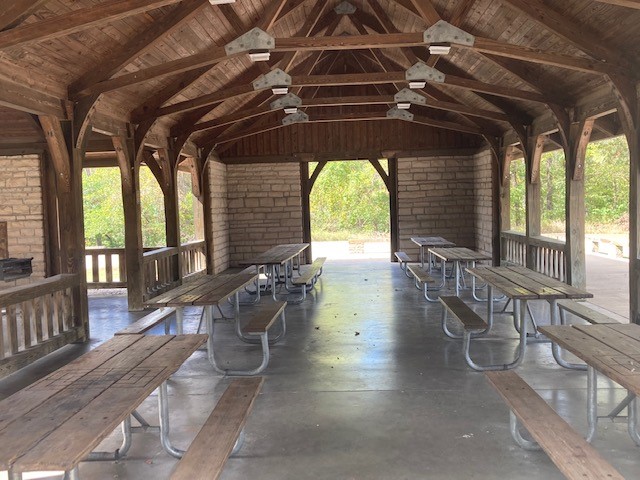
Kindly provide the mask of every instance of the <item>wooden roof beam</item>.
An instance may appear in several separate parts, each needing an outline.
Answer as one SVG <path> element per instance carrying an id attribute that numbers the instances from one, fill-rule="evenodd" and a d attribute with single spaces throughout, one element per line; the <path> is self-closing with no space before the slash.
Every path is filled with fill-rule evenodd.
<path id="1" fill-rule="evenodd" d="M 594 0 L 600 3 L 604 3 L 612 5 L 620 6 L 635 9 L 640 9 L 640 0 Z"/>
<path id="2" fill-rule="evenodd" d="M 84 30 L 89 28 L 102 26 L 117 20 L 179 2 L 181 0 L 121 0 L 80 9 L 33 23 L 0 32 L 0 49 L 44 41 Z"/>
<path id="3" fill-rule="evenodd" d="M 540 0 L 501 0 L 504 4 L 517 11 L 524 14 L 554 34 L 569 42 L 579 49 L 598 60 L 608 65 L 630 72 L 635 72 L 638 68 L 631 61 L 613 47 L 608 45 L 594 33 L 589 31 L 582 25 L 573 23 L 563 14 L 552 9 Z"/>
<path id="4" fill-rule="evenodd" d="M 49 0 L 16 0 L 12 2 L 4 2 L 4 10 L 0 12 L 0 31 L 5 29 L 14 27 L 20 23 Z"/>
<path id="5" fill-rule="evenodd" d="M 37 115 L 53 116 L 59 119 L 67 119 L 66 101 L 43 92 L 38 91 L 20 84 L 14 83 L 0 78 L 0 105 Z"/>

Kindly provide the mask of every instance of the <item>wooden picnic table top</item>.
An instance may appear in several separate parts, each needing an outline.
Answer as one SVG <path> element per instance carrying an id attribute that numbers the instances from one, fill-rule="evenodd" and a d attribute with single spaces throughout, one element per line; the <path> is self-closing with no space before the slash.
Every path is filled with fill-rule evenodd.
<path id="1" fill-rule="evenodd" d="M 473 261 L 490 260 L 493 258 L 489 255 L 478 252 L 465 247 L 450 247 L 446 248 L 429 248 L 428 251 L 440 258 L 444 259 L 446 261 Z"/>
<path id="2" fill-rule="evenodd" d="M 411 241 L 418 245 L 422 247 L 440 247 L 455 246 L 455 243 L 449 241 L 441 237 L 431 236 L 426 237 L 410 237 Z"/>
<path id="3" fill-rule="evenodd" d="M 300 243 L 296 244 L 286 244 L 278 245 L 252 258 L 238 262 L 242 265 L 280 265 L 284 263 L 303 252 L 309 245 L 308 243 Z"/>
<path id="4" fill-rule="evenodd" d="M 592 298 L 592 294 L 586 291 L 526 268 L 516 266 L 514 267 L 482 267 L 468 268 L 467 271 L 474 276 L 498 289 L 510 298 L 523 300 L 536 299 L 550 300 L 563 299 Z"/>
<path id="5" fill-rule="evenodd" d="M 568 350 L 603 374 L 635 394 L 640 396 L 640 325 L 634 324 L 600 324 L 598 325 L 557 325 L 540 327 L 539 331 L 563 348 Z"/>
<path id="6" fill-rule="evenodd" d="M 167 307 L 175 307 L 213 305 L 218 304 L 230 297 L 238 291 L 254 281 L 257 277 L 257 273 L 237 273 L 235 274 L 204 275 L 149 300 L 145 304 L 145 306 L 154 308 Z"/>
<path id="7" fill-rule="evenodd" d="M 52 470 L 70 470 L 84 458 L 159 386 L 173 374 L 196 349 L 206 341 L 208 335 L 165 335 L 159 336 L 123 335 L 115 337 L 31 385 L 0 402 L 0 469 L 5 470 L 11 467 L 17 472 Z"/>

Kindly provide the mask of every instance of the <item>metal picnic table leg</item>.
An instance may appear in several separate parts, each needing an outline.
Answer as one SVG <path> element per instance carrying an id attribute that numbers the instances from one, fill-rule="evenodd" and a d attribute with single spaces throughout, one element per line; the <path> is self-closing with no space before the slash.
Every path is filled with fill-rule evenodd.
<path id="1" fill-rule="evenodd" d="M 184 311 L 184 307 L 180 306 L 179 306 L 177 307 L 176 308 L 176 332 L 178 335 L 182 335 L 183 333 Z"/>
<path id="2" fill-rule="evenodd" d="M 633 395 L 633 399 L 629 402 L 628 407 L 628 432 L 630 436 L 636 445 L 640 447 L 640 435 L 638 431 L 637 422 L 637 404 L 635 395 L 632 392 L 628 391 L 628 395 Z"/>
<path id="3" fill-rule="evenodd" d="M 587 368 L 587 410 L 588 432 L 585 438 L 587 442 L 591 442 L 596 434 L 598 418 L 597 411 L 597 371 L 590 364 Z"/>
<path id="4" fill-rule="evenodd" d="M 568 362 L 562 358 L 562 351 L 560 347 L 557 343 L 552 342 L 552 353 L 554 358 L 559 365 L 563 367 L 568 369 L 579 370 L 587 370 L 587 365 L 583 364 L 572 363 Z M 554 299 L 549 300 L 550 308 L 550 321 L 551 325 L 558 325 L 560 324 L 557 313 L 557 301 L 558 300 Z"/>
<path id="5" fill-rule="evenodd" d="M 159 388 L 158 402 L 159 414 L 160 436 L 161 444 L 164 450 L 173 457 L 180 459 L 186 451 L 178 449 L 172 445 L 169 436 L 170 427 L 169 416 L 168 390 L 166 381 L 163 381 Z"/>

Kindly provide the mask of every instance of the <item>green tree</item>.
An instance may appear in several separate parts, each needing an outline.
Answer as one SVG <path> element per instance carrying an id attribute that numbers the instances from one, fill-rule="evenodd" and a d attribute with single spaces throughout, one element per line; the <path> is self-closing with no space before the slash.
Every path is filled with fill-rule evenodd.
<path id="1" fill-rule="evenodd" d="M 389 209 L 389 197 L 385 184 L 371 164 L 367 161 L 339 161 L 327 163 L 314 185 L 310 201 L 312 228 L 315 240 L 331 239 L 337 234 L 350 236 L 362 234 L 372 236 L 388 234 L 390 230 Z M 312 172 L 317 164 L 313 163 L 309 165 Z M 381 162 L 386 169 L 386 162 Z"/>

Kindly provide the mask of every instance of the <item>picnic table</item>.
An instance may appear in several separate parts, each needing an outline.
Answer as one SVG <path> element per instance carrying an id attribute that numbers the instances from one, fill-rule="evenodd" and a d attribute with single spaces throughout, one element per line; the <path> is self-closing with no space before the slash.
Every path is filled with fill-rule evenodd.
<path id="1" fill-rule="evenodd" d="M 481 253 L 465 247 L 450 247 L 446 248 L 428 248 L 429 254 L 441 259 L 442 263 L 442 286 L 444 286 L 445 278 L 445 262 L 452 262 L 455 279 L 455 288 L 456 296 L 459 296 L 461 280 L 464 272 L 461 271 L 460 264 L 462 262 L 470 263 L 474 268 L 477 261 L 490 260 L 493 258 L 489 255 Z M 475 294 L 475 277 L 473 277 L 472 284 L 472 290 L 474 298 L 478 299 Z"/>
<path id="2" fill-rule="evenodd" d="M 513 266 L 511 267 L 486 267 L 466 268 L 471 275 L 487 284 L 487 318 L 488 328 L 485 334 L 491 329 L 493 322 L 493 288 L 499 290 L 507 297 L 513 301 L 514 323 L 520 334 L 518 354 L 515 360 L 510 364 L 504 365 L 504 369 L 517 367 L 523 360 L 527 343 L 527 327 L 524 318 L 524 312 L 528 301 L 535 300 L 546 300 L 550 306 L 550 322 L 553 326 L 559 323 L 556 304 L 559 299 L 570 299 L 589 298 L 594 296 L 588 292 L 524 267 Z M 559 364 L 569 369 L 573 366 L 562 359 L 559 347 L 554 343 L 552 347 L 554 357 Z M 537 334 L 537 326 L 533 324 Z"/>
<path id="3" fill-rule="evenodd" d="M 627 389 L 629 395 L 609 416 L 614 417 L 628 404 L 628 432 L 636 444 L 640 446 L 640 436 L 638 432 L 636 410 L 636 397 L 640 392 L 640 324 L 601 324 L 599 325 L 555 325 L 540 327 L 540 331 L 555 343 L 571 352 L 587 364 L 587 413 L 589 428 L 587 439 L 591 440 L 596 432 L 598 418 L 597 409 L 597 372 L 599 372 Z"/>
<path id="4" fill-rule="evenodd" d="M 424 268 L 424 252 L 425 248 L 438 247 L 452 247 L 456 245 L 454 243 L 447 240 L 442 237 L 430 236 L 425 237 L 411 237 L 410 240 L 414 243 L 419 246 L 420 250 L 420 259 L 421 267 Z M 429 267 L 429 271 L 431 271 L 432 263 L 432 259 L 430 254 L 428 258 Z"/>
<path id="5" fill-rule="evenodd" d="M 171 455 L 180 458 L 184 452 L 172 446 L 169 437 L 169 408 L 166 381 L 206 340 L 207 335 L 166 335 L 162 336 L 124 335 L 115 337 L 31 385 L 0 402 L 0 470 L 9 470 L 11 480 L 22 478 L 22 472 L 64 470 L 71 478 L 78 479 L 77 463 L 85 459 L 116 460 L 126 454 L 131 440 L 131 414 L 139 418 L 136 409 L 155 389 L 159 388 L 159 430 L 162 447 Z M 115 452 L 91 452 L 122 423 L 124 434 L 123 447 Z"/>
<path id="6" fill-rule="evenodd" d="M 278 271 L 281 266 L 284 266 L 284 277 L 282 281 L 289 292 L 291 285 L 289 284 L 293 270 L 293 259 L 298 258 L 297 264 L 299 268 L 300 263 L 299 256 L 310 245 L 307 243 L 300 243 L 296 244 L 286 244 L 278 245 L 262 253 L 255 257 L 239 262 L 242 266 L 247 266 L 256 265 L 256 274 L 259 270 L 260 266 L 268 267 L 270 278 L 271 290 L 273 299 L 277 301 L 276 292 L 276 284 L 278 283 L 280 275 Z"/>

